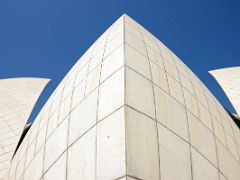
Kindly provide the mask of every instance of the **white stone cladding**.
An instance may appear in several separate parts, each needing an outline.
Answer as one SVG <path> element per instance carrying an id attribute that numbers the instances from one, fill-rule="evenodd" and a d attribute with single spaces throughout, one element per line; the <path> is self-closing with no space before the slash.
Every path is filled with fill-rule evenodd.
<path id="1" fill-rule="evenodd" d="M 40 78 L 10 78 L 8 79 L 0 79 L 0 180 L 1 180 L 5 177 L 12 158 L 17 145 L 19 141 L 21 135 L 29 117 L 36 102 L 46 85 L 48 84 L 49 80 Z"/>
<path id="2" fill-rule="evenodd" d="M 110 27 L 101 36 L 86 52 L 78 61 L 62 81 L 47 102 L 39 114 L 14 157 L 10 167 L 7 179 L 12 180 L 67 180 L 184 180 L 239 180 L 240 174 L 239 154 L 240 150 L 240 135 L 239 130 L 223 107 L 205 86 L 183 62 L 161 42 L 139 24 L 125 14 Z"/>
<path id="3" fill-rule="evenodd" d="M 212 75 L 222 88 L 228 98 L 239 116 L 240 116 L 240 67 L 229 67 L 231 68 L 226 68 L 218 69 L 210 71 L 208 72 Z"/>

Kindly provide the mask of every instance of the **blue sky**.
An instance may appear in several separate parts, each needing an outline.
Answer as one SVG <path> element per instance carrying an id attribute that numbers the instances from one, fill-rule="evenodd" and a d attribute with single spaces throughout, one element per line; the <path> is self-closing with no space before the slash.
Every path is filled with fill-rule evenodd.
<path id="1" fill-rule="evenodd" d="M 232 110 L 232 107 L 215 81 L 208 75 L 207 71 L 218 68 L 240 65 L 240 60 L 239 56 L 240 50 L 240 10 L 239 12 L 240 2 L 236 0 L 147 0 L 131 0 L 127 1 L 113 0 L 43 0 L 39 1 L 33 0 L 2 0 L 0 3 L 0 78 L 18 77 L 22 76 L 27 77 L 44 77 L 52 79 L 51 83 L 44 92 L 36 106 L 30 120 L 32 120 L 52 92 L 64 76 L 70 69 L 77 60 L 100 35 L 120 16 L 125 12 L 145 27 L 164 43 L 188 65 L 209 88 L 226 107 Z"/>

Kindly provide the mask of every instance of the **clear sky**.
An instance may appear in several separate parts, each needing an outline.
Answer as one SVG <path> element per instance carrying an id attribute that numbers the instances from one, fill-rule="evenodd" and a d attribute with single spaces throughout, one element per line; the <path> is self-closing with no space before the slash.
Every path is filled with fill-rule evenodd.
<path id="1" fill-rule="evenodd" d="M 27 77 L 44 77 L 52 79 L 51 83 L 47 88 L 37 104 L 30 120 L 32 120 L 52 92 L 64 76 L 70 69 L 77 60 L 100 35 L 118 18 L 124 13 L 126 13 L 145 27 L 166 45 L 190 67 L 197 75 L 209 88 L 224 106 L 232 110 L 232 107 L 215 81 L 208 75 L 207 71 L 218 68 L 240 65 L 240 60 L 239 56 L 240 50 L 240 0 L 130 0 L 126 1 L 122 0 L 0 0 L 0 78 L 18 77 L 22 76 Z"/>

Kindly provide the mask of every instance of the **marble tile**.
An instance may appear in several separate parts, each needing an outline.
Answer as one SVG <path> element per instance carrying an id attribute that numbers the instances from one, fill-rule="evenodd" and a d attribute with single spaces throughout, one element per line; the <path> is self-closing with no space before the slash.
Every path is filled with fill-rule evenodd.
<path id="1" fill-rule="evenodd" d="M 45 180 L 51 180 L 55 179 L 60 180 L 65 180 L 66 178 L 66 153 L 64 153 L 50 168 L 43 177 L 44 179 Z"/>
<path id="2" fill-rule="evenodd" d="M 110 179 L 115 179 L 122 176 L 126 174 L 125 151 L 125 128 L 124 113 L 124 109 L 122 106 L 122 108 L 118 110 L 106 118 L 97 125 L 97 179 L 101 180 Z"/>
<path id="3" fill-rule="evenodd" d="M 115 73 L 108 79 L 103 83 L 101 85 L 99 91 L 99 96 L 98 115 L 98 120 L 100 120 L 104 118 L 111 113 L 122 106 L 124 103 L 124 68 L 122 68 Z"/>
<path id="4" fill-rule="evenodd" d="M 156 107 L 156 111 L 157 121 L 159 122 L 170 129 L 183 138 L 187 141 L 188 141 L 188 127 L 187 120 L 186 111 L 183 105 L 182 105 L 174 99 L 169 95 L 156 86 L 154 86 L 155 99 Z"/>
<path id="5" fill-rule="evenodd" d="M 194 180 L 204 180 L 202 179 L 211 180 L 218 180 L 218 170 L 205 158 L 193 148 L 191 148 L 192 161 L 193 177 Z"/>
<path id="6" fill-rule="evenodd" d="M 77 84 L 75 84 L 75 87 L 73 91 L 72 100 L 72 105 L 71 103 L 72 108 L 76 107 L 83 99 L 84 98 L 86 83 L 86 78 L 84 79 L 80 82 Z"/>
<path id="7" fill-rule="evenodd" d="M 159 87 L 163 90 L 167 92 L 169 92 L 168 82 L 167 79 L 167 75 L 165 71 L 163 70 L 165 69 L 163 69 L 151 62 L 150 64 L 151 66 L 152 77 L 152 81 Z"/>
<path id="8" fill-rule="evenodd" d="M 92 58 L 91 56 L 90 63 L 88 68 L 88 72 L 90 72 L 98 66 L 100 65 L 103 60 L 104 48 L 100 48 L 100 49 Z M 105 41 L 103 41 L 104 46 L 105 45 Z"/>
<path id="9" fill-rule="evenodd" d="M 129 22 L 125 22 L 124 26 L 125 30 L 126 31 L 127 31 L 135 36 L 140 40 L 142 40 L 142 35 L 138 27 L 134 26 L 130 23 Z"/>
<path id="10" fill-rule="evenodd" d="M 220 170 L 226 178 L 232 180 L 236 180 L 238 179 L 240 175 L 240 171 L 239 170 L 240 166 L 239 164 L 234 158 L 227 150 L 223 145 L 224 144 L 220 143 L 217 139 L 217 150 L 218 155 L 219 167 Z"/>
<path id="11" fill-rule="evenodd" d="M 116 36 L 109 40 L 107 42 L 105 50 L 104 57 L 105 58 L 109 55 L 122 44 L 123 44 L 124 40 L 124 37 L 123 28 L 122 31 L 117 34 Z"/>
<path id="12" fill-rule="evenodd" d="M 207 126 L 211 131 L 213 131 L 212 122 L 211 116 L 209 110 L 206 108 L 200 103 L 198 103 L 199 113 L 200 118 L 203 124 Z"/>
<path id="13" fill-rule="evenodd" d="M 188 117 L 190 136 L 190 143 L 204 156 L 213 164 L 217 167 L 217 160 L 215 143 L 214 136 L 197 118 L 188 111 Z"/>
<path id="14" fill-rule="evenodd" d="M 149 60 L 144 56 L 130 46 L 126 44 L 124 48 L 125 48 L 124 50 L 125 64 L 133 69 L 139 73 L 146 77 L 146 78 L 151 80 L 151 75 L 149 63 Z"/>
<path id="15" fill-rule="evenodd" d="M 151 82 L 146 79 L 132 70 L 128 68 L 126 68 L 126 94 L 125 96 L 126 104 L 149 116 L 153 118 L 155 118 L 155 111 L 154 104 L 153 91 Z"/>
<path id="16" fill-rule="evenodd" d="M 101 70 L 101 65 L 96 66 L 88 75 L 87 78 L 85 93 L 85 97 L 86 96 L 92 91 L 99 85 L 100 74 Z"/>
<path id="17" fill-rule="evenodd" d="M 178 71 L 175 66 L 175 65 L 174 61 L 172 65 L 169 61 L 170 60 L 164 60 L 164 64 L 166 72 L 172 77 L 180 83 L 180 79 Z"/>
<path id="18" fill-rule="evenodd" d="M 98 89 L 96 89 L 80 104 L 74 109 L 73 110 L 70 115 L 69 134 L 69 145 L 82 135 L 89 129 L 97 123 L 97 103 L 98 93 Z"/>
<path id="19" fill-rule="evenodd" d="M 184 99 L 181 85 L 178 82 L 178 81 L 173 78 L 168 74 L 167 73 L 167 77 L 169 85 L 170 95 L 172 96 L 178 101 L 182 104 L 184 105 Z"/>
<path id="20" fill-rule="evenodd" d="M 192 180 L 191 169 L 190 154 L 189 147 L 188 143 L 187 143 L 170 131 L 158 123 L 158 138 L 159 144 L 160 158 L 161 180 L 177 179 L 178 180 Z"/>
<path id="21" fill-rule="evenodd" d="M 126 158 L 127 164 L 127 169 L 128 175 L 142 179 L 146 179 L 159 180 L 159 161 L 157 135 L 157 131 L 156 122 L 148 117 L 130 108 L 126 108 L 126 144 L 127 160 Z"/>
<path id="22" fill-rule="evenodd" d="M 214 133 L 217 139 L 218 138 L 225 146 L 226 144 L 226 142 L 224 129 L 222 125 L 220 124 L 218 120 L 216 120 L 213 116 L 212 119 L 214 131 Z"/>
<path id="23" fill-rule="evenodd" d="M 239 156 L 236 144 L 233 138 L 229 135 L 228 134 L 228 133 L 225 134 L 226 138 L 227 146 L 230 153 L 231 151 L 231 154 L 235 157 L 238 162 L 239 160 Z"/>
<path id="24" fill-rule="evenodd" d="M 44 164 L 44 170 L 47 170 L 60 156 L 66 149 L 67 147 L 67 141 L 68 125 L 68 121 L 66 120 L 65 119 L 53 133 L 46 142 L 45 152 L 44 159 L 45 159 Z"/>
<path id="25" fill-rule="evenodd" d="M 146 57 L 147 57 L 147 54 L 144 42 L 140 40 L 132 34 L 126 31 L 125 34 L 125 40 L 126 44 L 130 45 L 132 47 L 138 51 L 139 52 Z"/>
<path id="26" fill-rule="evenodd" d="M 105 59 L 104 60 L 102 66 L 101 79 L 100 81 L 102 82 L 112 75 L 117 70 L 124 65 L 124 46 L 122 45 L 113 52 Z"/>
<path id="27" fill-rule="evenodd" d="M 196 99 L 193 95 L 183 88 L 183 92 L 186 105 L 186 108 L 193 114 L 197 117 L 199 117 L 199 112 L 198 103 Z"/>
<path id="28" fill-rule="evenodd" d="M 44 152 L 44 148 L 41 148 L 41 149 L 35 156 L 31 163 L 28 167 L 28 168 L 25 169 L 24 178 L 27 179 L 40 179 L 40 178 L 42 175 L 43 169 L 42 171 L 43 167 L 43 160 Z"/>
<path id="29" fill-rule="evenodd" d="M 150 61 L 158 66 L 163 69 L 165 69 L 164 62 L 163 64 L 163 59 L 160 54 L 149 47 L 148 46 L 146 47 L 148 55 Z"/>
<path id="30" fill-rule="evenodd" d="M 67 169 L 68 167 L 67 179 L 75 180 L 84 179 L 95 179 L 95 165 L 96 161 L 95 157 L 96 153 L 96 128 L 93 128 L 89 131 L 71 146 L 68 150 L 68 162 Z"/>

